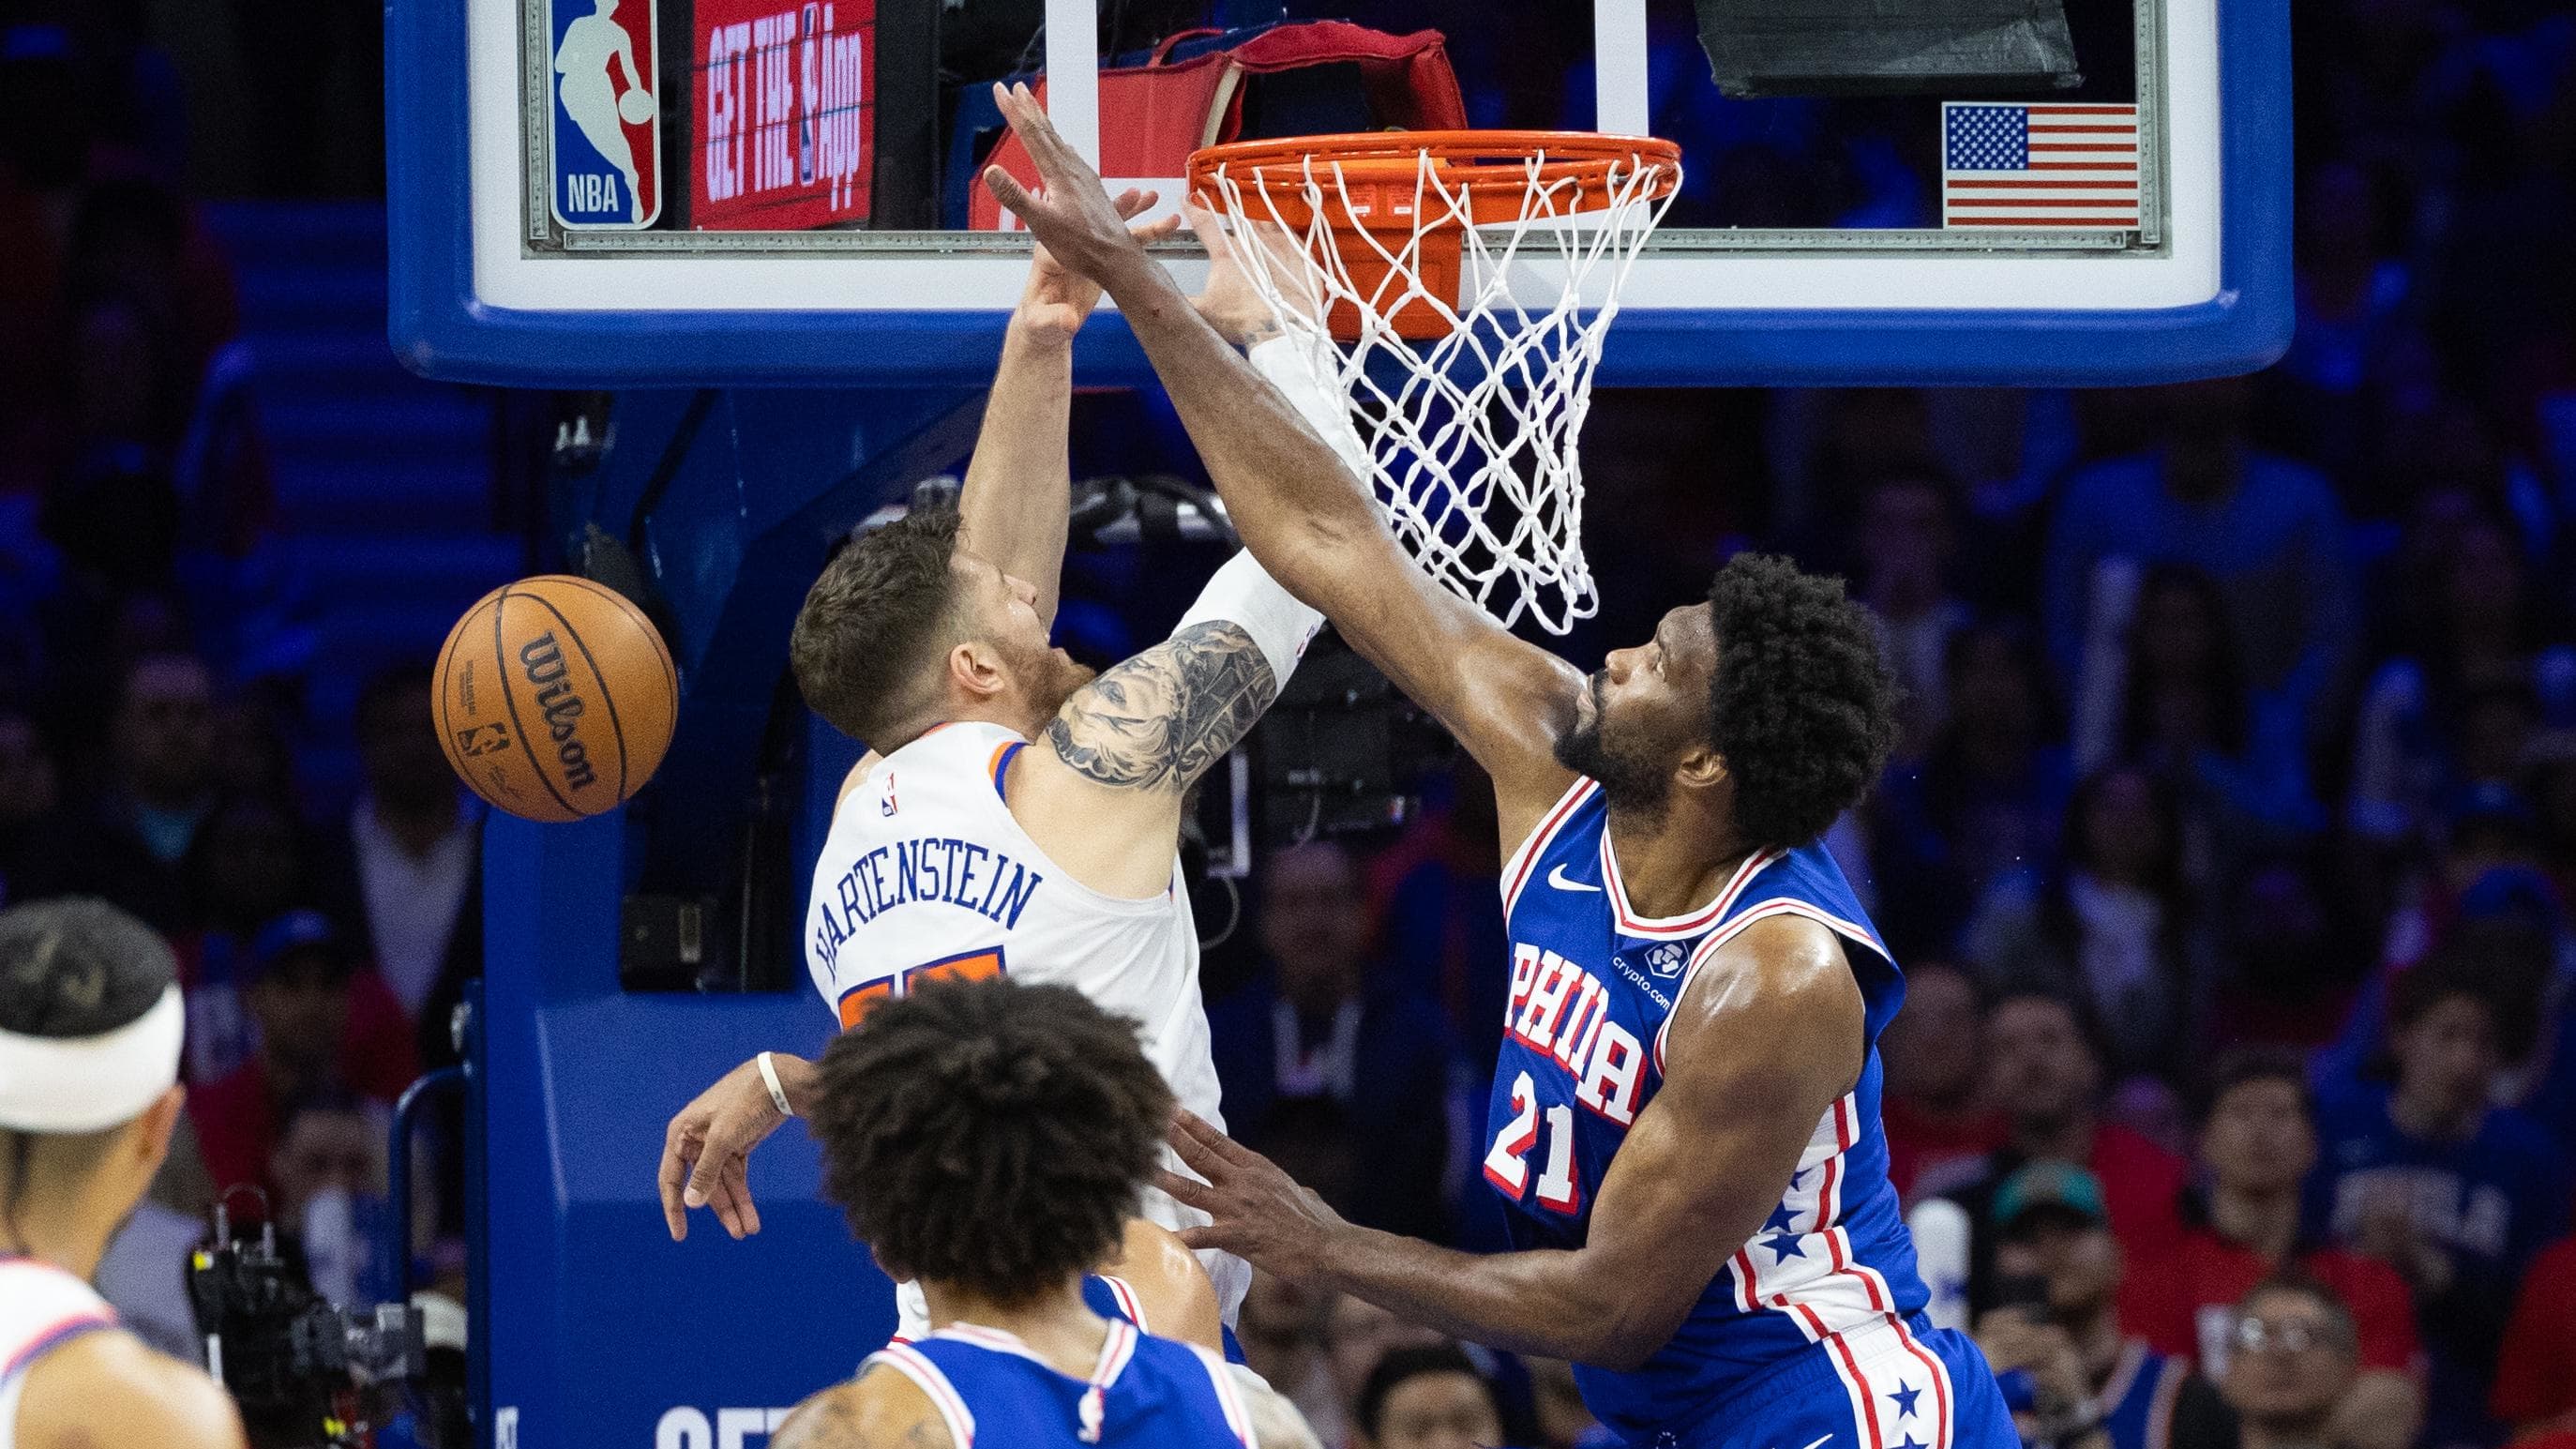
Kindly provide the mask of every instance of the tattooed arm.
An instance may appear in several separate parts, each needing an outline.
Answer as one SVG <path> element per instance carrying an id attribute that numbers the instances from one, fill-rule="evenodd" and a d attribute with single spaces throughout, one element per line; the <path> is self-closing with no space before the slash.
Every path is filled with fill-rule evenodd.
<path id="1" fill-rule="evenodd" d="M 1241 739 L 1278 692 L 1278 673 L 1251 628 L 1228 618 L 1186 621 L 1172 637 L 1100 676 L 1070 697 L 1039 740 L 1019 756 L 1008 782 L 1008 804 L 1021 825 L 1060 867 L 1085 886 L 1115 897 L 1140 899 L 1158 895 L 1169 885 L 1174 844 L 1186 789 Z"/>
<path id="2" fill-rule="evenodd" d="M 959 1449 L 927 1395 L 901 1372 L 872 1366 L 853 1381 L 841 1383 L 812 1395 L 783 1423 L 769 1441 L 773 1449 Z"/>

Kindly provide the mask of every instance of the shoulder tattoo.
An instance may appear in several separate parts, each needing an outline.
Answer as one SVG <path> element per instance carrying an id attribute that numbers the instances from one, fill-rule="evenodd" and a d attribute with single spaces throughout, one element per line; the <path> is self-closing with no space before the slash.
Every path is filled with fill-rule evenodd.
<path id="1" fill-rule="evenodd" d="M 1170 639 L 1116 667 L 1076 693 L 1049 725 L 1048 738 L 1058 756 L 1083 776 L 1115 788 L 1182 791 L 1242 739 L 1278 692 L 1266 655 L 1240 624 L 1212 619 L 1181 630 Z"/>

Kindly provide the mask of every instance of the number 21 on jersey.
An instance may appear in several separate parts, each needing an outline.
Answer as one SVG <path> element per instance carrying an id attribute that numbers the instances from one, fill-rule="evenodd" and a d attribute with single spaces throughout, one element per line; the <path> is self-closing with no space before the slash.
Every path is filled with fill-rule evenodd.
<path id="1" fill-rule="evenodd" d="M 896 995 L 907 995 L 926 982 L 944 980 L 973 981 L 1005 975 L 1004 952 L 999 946 L 921 964 L 855 987 L 839 998 L 838 1013 L 843 1030 L 853 1028 L 880 1002 Z"/>
<path id="2" fill-rule="evenodd" d="M 1571 1216 L 1580 1209 L 1580 1189 L 1575 1177 L 1573 1107 L 1561 1103 L 1540 1109 L 1532 1076 L 1523 1070 L 1512 1083 L 1510 1100 L 1514 1115 L 1498 1135 L 1483 1165 L 1484 1176 L 1499 1190 L 1517 1201 L 1526 1198 L 1530 1185 L 1529 1155 L 1544 1136 L 1543 1165 L 1536 1186 L 1539 1204 L 1553 1211 Z"/>

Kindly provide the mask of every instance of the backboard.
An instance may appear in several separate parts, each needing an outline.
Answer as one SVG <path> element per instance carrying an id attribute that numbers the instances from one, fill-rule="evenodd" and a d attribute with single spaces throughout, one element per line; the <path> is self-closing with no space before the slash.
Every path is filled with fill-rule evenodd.
<path id="1" fill-rule="evenodd" d="M 1908 11 L 2056 12 L 2054 0 L 1553 0 L 1353 0 L 1328 6 L 1072 0 L 394 0 L 388 28 L 394 346 L 411 367 L 436 377 L 545 386 L 762 384 L 973 385 L 987 378 L 1029 246 L 973 179 L 1002 140 L 986 82 L 1043 74 L 1049 111 L 1110 177 L 1177 191 L 1182 159 L 1200 141 L 1424 125 L 1450 106 L 1469 127 L 1592 129 L 1680 142 L 1682 193 L 1626 280 L 1600 381 L 1621 384 L 2081 384 L 2150 382 L 2249 370 L 2275 357 L 2290 335 L 2287 0 L 2065 0 L 2057 63 L 1951 67 L 1948 77 L 1711 77 L 1757 30 L 1729 12 L 1804 15 L 1833 52 L 1837 24 L 1881 43 L 1854 67 L 1931 54 L 1904 34 Z M 1142 380 L 1144 358 L 1111 316 L 1084 334 L 1084 381 Z M 1205 267 L 1186 239 L 1164 249 L 1177 272 Z"/>

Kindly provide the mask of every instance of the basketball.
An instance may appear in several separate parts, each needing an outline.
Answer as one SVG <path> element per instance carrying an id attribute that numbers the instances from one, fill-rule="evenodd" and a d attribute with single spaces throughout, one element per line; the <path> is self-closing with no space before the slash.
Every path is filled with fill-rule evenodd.
<path id="1" fill-rule="evenodd" d="M 641 90 L 630 89 L 621 95 L 618 104 L 619 117 L 628 125 L 641 125 L 650 121 L 655 113 L 655 102 L 650 94 Z"/>
<path id="2" fill-rule="evenodd" d="M 633 796 L 657 769 L 671 740 L 679 698 L 676 669 L 660 634 L 633 603 L 602 585 L 575 576 L 545 575 L 513 582 L 486 595 L 462 615 L 442 646 L 435 670 L 436 727 L 448 761 L 468 787 L 495 807 L 529 820 L 555 824 L 601 814 Z"/>

